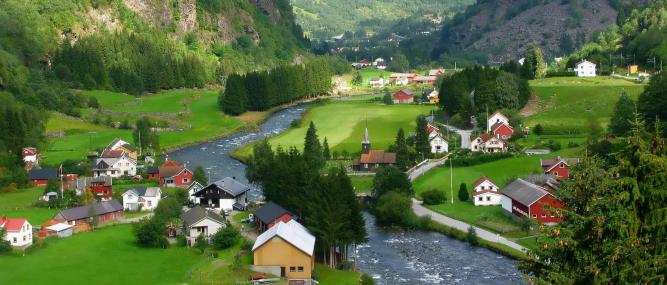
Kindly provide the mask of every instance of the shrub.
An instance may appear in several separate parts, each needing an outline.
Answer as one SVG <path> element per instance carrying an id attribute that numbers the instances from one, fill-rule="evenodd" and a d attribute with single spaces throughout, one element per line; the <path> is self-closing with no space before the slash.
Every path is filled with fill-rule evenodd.
<path id="1" fill-rule="evenodd" d="M 386 94 L 383 96 L 383 100 L 384 104 L 388 105 L 392 105 L 394 103 L 393 100 L 392 95 L 388 94 Z"/>
<path id="2" fill-rule="evenodd" d="M 572 71 L 548 71 L 545 76 L 546 77 L 571 77 L 576 76 L 576 72 Z"/>
<path id="3" fill-rule="evenodd" d="M 514 156 L 510 153 L 482 153 L 478 152 L 474 153 L 467 152 L 463 152 L 465 156 L 461 156 L 453 158 L 451 160 L 452 165 L 462 167 L 469 166 L 496 161 L 497 160 L 508 158 Z"/>
<path id="4" fill-rule="evenodd" d="M 433 205 L 442 204 L 446 199 L 446 197 L 443 191 L 440 191 L 436 189 L 432 189 L 422 193 L 422 195 L 423 201 L 425 205 Z"/>
<path id="5" fill-rule="evenodd" d="M 572 141 L 570 141 L 567 146 L 569 148 L 575 148 L 579 146 L 581 146 L 577 143 Z"/>
<path id="6" fill-rule="evenodd" d="M 472 245 L 476 246 L 480 243 L 479 242 L 476 231 L 474 227 L 470 226 L 468 229 L 466 236 L 466 240 Z"/>
<path id="7" fill-rule="evenodd" d="M 364 274 L 361 276 L 360 285 L 374 285 L 375 283 L 372 277 L 367 274 Z"/>
<path id="8" fill-rule="evenodd" d="M 146 247 L 164 248 L 168 247 L 168 242 L 165 236 L 165 223 L 159 219 L 152 218 L 152 219 L 143 220 L 133 225 L 133 232 L 136 238 L 139 245 Z"/>
<path id="9" fill-rule="evenodd" d="M 214 248 L 220 249 L 224 249 L 229 248 L 235 245 L 238 241 L 240 237 L 240 234 L 238 230 L 230 225 L 225 226 L 227 227 L 222 228 L 216 232 L 212 238 L 212 243 Z"/>
<path id="10" fill-rule="evenodd" d="M 547 147 L 552 151 L 557 151 L 561 149 L 561 144 L 558 142 L 554 140 L 549 140 L 547 143 Z"/>
<path id="11" fill-rule="evenodd" d="M 544 133 L 544 129 L 542 125 L 538 123 L 534 128 L 533 130 L 534 134 L 538 135 L 542 135 Z"/>
<path id="12" fill-rule="evenodd" d="M 469 198 L 468 189 L 467 191 L 467 186 L 465 183 L 461 183 L 460 186 L 459 192 L 458 193 L 458 197 L 460 201 L 467 201 Z"/>
<path id="13" fill-rule="evenodd" d="M 201 252 L 199 253 L 203 253 L 209 245 L 209 242 L 203 234 L 200 234 L 196 239 L 194 247 L 198 249 Z"/>
<path id="14" fill-rule="evenodd" d="M 374 208 L 377 223 L 382 226 L 391 226 L 406 227 L 413 228 L 416 220 L 416 216 L 412 210 L 412 203 L 409 197 L 400 193 L 391 191 L 381 196 Z"/>

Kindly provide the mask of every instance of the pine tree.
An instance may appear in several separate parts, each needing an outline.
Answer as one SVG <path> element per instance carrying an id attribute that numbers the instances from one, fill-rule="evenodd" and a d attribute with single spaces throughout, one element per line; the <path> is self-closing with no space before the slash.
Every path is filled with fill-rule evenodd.
<path id="1" fill-rule="evenodd" d="M 634 116 L 635 108 L 635 102 L 630 98 L 626 92 L 624 91 L 616 103 L 612 117 L 609 126 L 609 131 L 611 135 L 618 136 L 624 136 L 630 131 L 631 127 L 631 122 Z"/>
<path id="2" fill-rule="evenodd" d="M 411 164 L 410 158 L 409 147 L 406 141 L 405 135 L 403 129 L 399 128 L 394 144 L 393 149 L 396 153 L 396 167 L 404 171 L 408 169 L 412 163 Z"/>
<path id="3" fill-rule="evenodd" d="M 234 116 L 239 115 L 245 112 L 247 107 L 246 103 L 247 101 L 247 92 L 244 81 L 243 77 L 233 74 L 227 79 L 224 92 L 220 94 L 219 104 L 225 114 L 234 115 Z"/>
<path id="4" fill-rule="evenodd" d="M 330 151 L 328 142 L 326 137 L 325 136 L 324 141 L 322 146 L 323 148 L 323 156 L 324 160 L 330 160 L 331 158 L 331 153 Z"/>
<path id="5" fill-rule="evenodd" d="M 466 201 L 469 199 L 469 194 L 467 189 L 467 185 L 465 183 L 461 183 L 460 186 L 458 194 L 459 201 L 465 202 Z"/>
<path id="6" fill-rule="evenodd" d="M 425 116 L 421 115 L 417 117 L 416 129 L 415 132 L 416 133 L 415 142 L 415 148 L 417 153 L 422 155 L 424 158 L 428 158 L 431 154 L 431 149 L 429 141 L 429 134 L 427 128 L 427 122 Z"/>
<path id="7" fill-rule="evenodd" d="M 534 79 L 543 78 L 546 72 L 546 67 L 545 67 L 541 49 L 534 44 L 530 44 L 527 49 L 525 55 L 524 59 L 524 63 L 522 69 L 523 76 L 527 79 Z"/>
<path id="8" fill-rule="evenodd" d="M 311 166 L 319 170 L 324 164 L 324 160 L 322 146 L 320 143 L 317 133 L 317 130 L 314 123 L 311 121 L 304 140 L 304 148 L 303 155 L 305 159 L 309 164 Z"/>
<path id="9" fill-rule="evenodd" d="M 193 180 L 200 183 L 202 185 L 208 185 L 208 180 L 207 175 L 203 167 L 201 165 L 196 167 L 194 172 L 193 175 Z"/>

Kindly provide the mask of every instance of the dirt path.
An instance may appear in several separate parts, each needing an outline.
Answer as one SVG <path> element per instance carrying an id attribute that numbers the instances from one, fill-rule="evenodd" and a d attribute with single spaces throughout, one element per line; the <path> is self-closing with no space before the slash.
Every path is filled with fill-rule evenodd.
<path id="1" fill-rule="evenodd" d="M 532 116 L 538 112 L 540 108 L 539 103 L 539 97 L 534 94 L 532 94 L 527 103 L 520 111 L 519 114 L 520 115 L 524 117 Z"/>

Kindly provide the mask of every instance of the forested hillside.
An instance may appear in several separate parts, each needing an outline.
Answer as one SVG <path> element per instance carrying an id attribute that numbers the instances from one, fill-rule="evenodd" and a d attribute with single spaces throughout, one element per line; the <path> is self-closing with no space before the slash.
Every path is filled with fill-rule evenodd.
<path id="1" fill-rule="evenodd" d="M 465 12 L 458 15 L 443 27 L 440 38 L 433 51 L 432 58 L 439 59 L 444 62 L 465 61 L 483 63 L 501 63 L 511 59 L 518 59 L 528 45 L 532 43 L 541 47 L 546 57 L 551 58 L 568 54 L 578 47 L 592 40 L 593 35 L 608 28 L 626 17 L 632 7 L 639 5 L 647 1 L 597 0 L 588 0 L 584 1 L 570 0 L 565 1 L 523 0 L 494 1 L 483 0 L 467 8 Z"/>
<path id="2" fill-rule="evenodd" d="M 18 168 L 20 147 L 41 145 L 46 117 L 44 110 L 56 110 L 72 116 L 80 116 L 80 107 L 86 107 L 90 98 L 79 95 L 76 89 L 103 89 L 125 92 L 137 95 L 169 88 L 196 87 L 222 83 L 226 76 L 233 73 L 267 69 L 277 66 L 307 60 L 308 41 L 303 35 L 301 28 L 294 23 L 294 16 L 288 0 L 50 0 L 0 0 L 0 99 L 3 136 L 0 140 L 0 185 L 25 182 L 25 173 Z"/>
<path id="3" fill-rule="evenodd" d="M 437 0 L 342 0 L 291 0 L 297 17 L 297 21 L 312 39 L 327 39 L 346 32 L 357 33 L 364 35 L 377 33 L 397 22 L 398 20 L 406 18 L 428 18 L 437 21 L 439 17 L 450 16 L 461 11 L 468 5 L 473 4 L 475 0 L 453 0 L 449 1 Z"/>

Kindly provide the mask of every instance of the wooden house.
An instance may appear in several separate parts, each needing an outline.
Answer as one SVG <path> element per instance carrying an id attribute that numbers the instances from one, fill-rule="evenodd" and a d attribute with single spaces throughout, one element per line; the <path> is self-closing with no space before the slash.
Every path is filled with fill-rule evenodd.
<path id="1" fill-rule="evenodd" d="M 254 266 L 251 268 L 254 270 L 275 274 L 288 279 L 288 284 L 310 284 L 312 273 L 314 266 L 314 250 L 316 239 L 306 228 L 294 220 L 286 222 L 280 221 L 274 226 L 257 237 L 252 249 Z"/>

